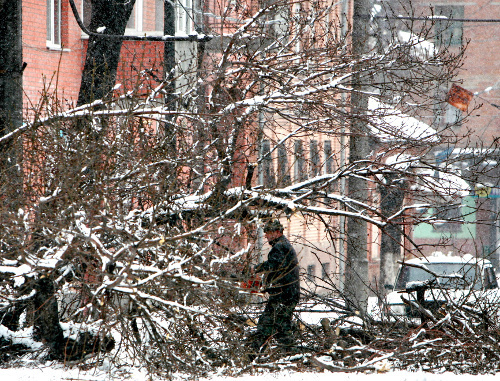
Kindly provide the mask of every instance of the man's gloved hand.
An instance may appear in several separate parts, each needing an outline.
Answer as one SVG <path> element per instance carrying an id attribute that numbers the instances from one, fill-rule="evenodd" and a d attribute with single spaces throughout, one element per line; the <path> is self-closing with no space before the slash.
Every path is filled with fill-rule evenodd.
<path id="1" fill-rule="evenodd" d="M 256 293 L 260 292 L 261 285 L 261 281 L 260 277 L 253 275 L 254 276 L 250 276 L 248 280 L 241 283 L 241 287 L 247 289 L 249 289 L 251 293 Z"/>

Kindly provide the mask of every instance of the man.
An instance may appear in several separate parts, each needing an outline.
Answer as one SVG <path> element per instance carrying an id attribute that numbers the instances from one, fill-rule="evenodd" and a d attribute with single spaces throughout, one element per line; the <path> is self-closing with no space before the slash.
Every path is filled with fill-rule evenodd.
<path id="1" fill-rule="evenodd" d="M 278 220 L 272 220 L 265 225 L 264 232 L 268 241 L 272 247 L 268 255 L 268 260 L 254 267 L 256 273 L 264 273 L 265 292 L 270 295 L 264 311 L 260 317 L 257 326 L 257 331 L 250 339 L 250 344 L 254 353 L 258 353 L 271 336 L 275 337 L 284 347 L 291 347 L 294 343 L 292 324 L 292 316 L 295 308 L 299 301 L 300 292 L 299 268 L 296 252 L 288 240 L 283 234 L 283 227 Z M 253 359 L 255 355 L 248 356 Z"/>

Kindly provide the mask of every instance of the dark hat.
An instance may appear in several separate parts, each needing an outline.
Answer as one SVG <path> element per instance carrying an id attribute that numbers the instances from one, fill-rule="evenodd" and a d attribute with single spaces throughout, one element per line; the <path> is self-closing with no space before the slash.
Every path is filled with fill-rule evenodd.
<path id="1" fill-rule="evenodd" d="M 279 220 L 269 220 L 264 227 L 264 232 L 279 231 L 283 232 L 284 228 L 282 224 L 281 224 Z"/>

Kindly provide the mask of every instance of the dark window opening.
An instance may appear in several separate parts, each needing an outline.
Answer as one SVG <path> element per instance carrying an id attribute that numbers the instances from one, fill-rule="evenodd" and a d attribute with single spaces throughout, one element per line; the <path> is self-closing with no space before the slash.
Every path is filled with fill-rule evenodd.
<path id="1" fill-rule="evenodd" d="M 327 280 L 329 277 L 330 267 L 330 263 L 326 262 L 327 263 L 322 263 L 321 268 L 322 266 L 322 278 L 323 280 Z"/>
<path id="2" fill-rule="evenodd" d="M 332 145 L 330 140 L 328 140 L 324 142 L 324 146 L 325 166 L 325 174 L 330 174 L 334 173 L 334 161 L 332 151 Z"/>
<path id="3" fill-rule="evenodd" d="M 282 143 L 277 146 L 278 164 L 278 186 L 281 187 L 287 186 L 291 184 L 290 171 L 288 164 L 288 157 L 285 145 Z"/>
<path id="4" fill-rule="evenodd" d="M 435 12 L 436 16 L 443 16 L 446 18 L 437 20 L 435 26 L 436 43 L 441 46 L 458 46 L 462 45 L 463 33 L 463 21 L 454 21 L 455 19 L 464 19 L 464 6 L 452 5 L 444 5 L 440 6 L 435 6 Z"/>
<path id="5" fill-rule="evenodd" d="M 462 231 L 463 216 L 462 215 L 460 205 L 455 205 L 452 204 L 448 205 L 441 205 L 434 208 L 434 217 L 438 220 L 433 223 L 433 227 L 434 231 L 439 232 L 444 232 L 457 233 Z"/>
<path id="6" fill-rule="evenodd" d="M 315 265 L 312 264 L 307 266 L 307 280 L 312 282 L 314 281 L 315 273 Z"/>
<path id="7" fill-rule="evenodd" d="M 298 183 L 307 179 L 306 167 L 303 149 L 303 142 L 300 140 L 296 140 L 294 144 L 295 167 L 295 179 Z"/>
<path id="8" fill-rule="evenodd" d="M 324 140 L 324 148 L 323 146 L 324 154 L 324 168 L 325 174 L 333 174 L 335 170 L 334 157 L 332 149 L 332 144 L 330 140 L 326 140 L 325 142 Z M 336 182 L 330 182 L 329 186 L 325 189 L 328 193 L 333 192 L 336 190 Z"/>
<path id="9" fill-rule="evenodd" d="M 271 146 L 269 140 L 265 140 L 262 142 L 261 153 L 261 174 L 262 178 L 261 181 L 263 186 L 267 188 L 272 188 L 275 186 L 275 182 L 273 165 L 271 153 Z"/>
<path id="10" fill-rule="evenodd" d="M 311 161 L 310 176 L 313 177 L 318 176 L 320 173 L 320 159 L 317 140 L 311 140 L 310 143 L 310 163 Z"/>

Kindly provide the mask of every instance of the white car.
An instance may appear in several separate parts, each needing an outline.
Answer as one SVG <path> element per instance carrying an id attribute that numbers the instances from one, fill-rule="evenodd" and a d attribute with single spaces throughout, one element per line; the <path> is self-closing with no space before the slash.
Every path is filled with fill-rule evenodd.
<path id="1" fill-rule="evenodd" d="M 413 259 L 403 262 L 392 290 L 386 297 L 386 304 L 389 314 L 395 317 L 417 318 L 422 316 L 422 312 L 414 302 L 418 301 L 421 306 L 432 313 L 438 311 L 444 304 L 457 307 L 464 304 L 478 308 L 494 310 L 497 314 L 500 294 L 493 266 L 489 260 L 476 258 L 469 254 L 462 256 L 448 256 L 436 254 L 428 257 Z"/>

